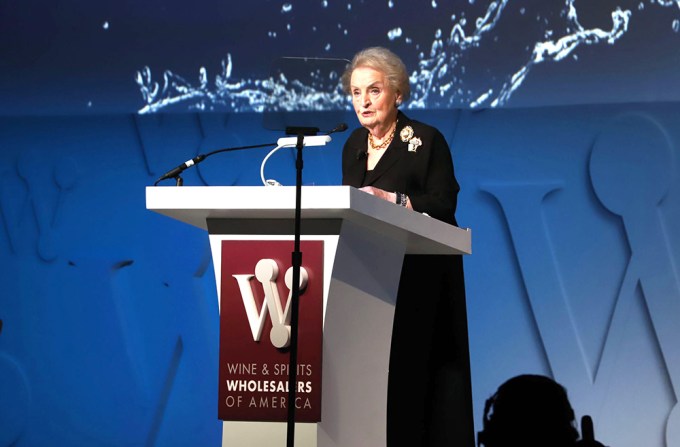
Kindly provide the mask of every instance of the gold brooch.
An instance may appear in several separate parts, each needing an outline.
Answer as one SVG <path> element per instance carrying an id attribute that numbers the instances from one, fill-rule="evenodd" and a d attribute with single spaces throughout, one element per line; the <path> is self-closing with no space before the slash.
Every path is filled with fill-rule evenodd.
<path id="1" fill-rule="evenodd" d="M 408 151 L 413 152 L 417 151 L 418 147 L 422 145 L 422 141 L 418 137 L 414 137 L 414 129 L 410 126 L 405 126 L 400 132 L 400 137 L 403 142 L 408 142 Z"/>
<path id="2" fill-rule="evenodd" d="M 405 126 L 400 132 L 400 137 L 402 141 L 403 142 L 407 142 L 413 137 L 414 133 L 414 132 L 411 126 Z"/>

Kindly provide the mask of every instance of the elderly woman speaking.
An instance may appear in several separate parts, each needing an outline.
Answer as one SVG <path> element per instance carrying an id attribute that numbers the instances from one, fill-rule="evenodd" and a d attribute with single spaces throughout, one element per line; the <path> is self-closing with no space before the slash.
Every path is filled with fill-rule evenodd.
<path id="1" fill-rule="evenodd" d="M 390 362 L 388 397 L 387 441 L 389 446 L 455 445 L 474 446 L 467 326 L 462 261 L 460 256 L 407 255 L 404 260 L 395 311 Z M 401 59 L 386 48 L 367 48 L 356 54 L 342 77 L 343 88 L 350 94 L 353 106 L 361 126 L 352 133 L 344 145 L 342 159 L 343 184 L 353 186 L 378 197 L 451 224 L 456 224 L 455 213 L 459 186 L 455 178 L 450 149 L 443 135 L 433 127 L 410 119 L 397 108 L 409 99 L 410 90 L 408 74 Z"/>

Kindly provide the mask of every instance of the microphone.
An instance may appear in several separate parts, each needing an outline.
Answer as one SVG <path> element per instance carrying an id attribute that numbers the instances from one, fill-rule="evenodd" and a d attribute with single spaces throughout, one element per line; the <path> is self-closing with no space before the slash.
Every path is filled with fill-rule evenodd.
<path id="1" fill-rule="evenodd" d="M 367 151 L 365 150 L 367 149 L 361 148 L 357 150 L 356 156 L 356 160 L 360 160 L 362 158 L 367 156 Z"/>
<path id="2" fill-rule="evenodd" d="M 164 180 L 177 177 L 178 175 L 186 169 L 199 163 L 205 159 L 206 155 L 201 154 L 188 160 L 182 164 L 162 175 L 155 183 L 155 185 Z"/>
<path id="3" fill-rule="evenodd" d="M 345 123 L 341 123 L 327 133 L 327 135 L 338 132 L 343 132 L 347 130 L 348 129 L 348 125 Z"/>
<path id="4" fill-rule="evenodd" d="M 588 441 L 595 441 L 594 434 L 594 427 L 592 418 L 588 415 L 583 416 L 581 421 L 582 435 L 582 439 Z"/>

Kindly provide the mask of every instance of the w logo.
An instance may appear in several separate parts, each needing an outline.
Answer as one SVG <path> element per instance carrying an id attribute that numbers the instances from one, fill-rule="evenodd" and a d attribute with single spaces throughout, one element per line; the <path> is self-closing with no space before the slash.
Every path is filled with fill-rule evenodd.
<path id="1" fill-rule="evenodd" d="M 269 315 L 272 325 L 270 336 L 271 343 L 277 348 L 286 348 L 290 343 L 291 332 L 290 323 L 290 311 L 293 283 L 293 267 L 288 268 L 284 276 L 284 284 L 289 291 L 287 300 L 284 308 L 281 301 L 277 285 L 277 279 L 279 275 L 279 269 L 277 263 L 271 259 L 261 259 L 255 266 L 255 275 L 247 274 L 232 275 L 237 281 L 254 341 L 260 341 L 267 315 Z M 252 282 L 253 276 L 261 285 L 264 292 L 264 301 L 259 309 L 253 291 Z M 305 289 L 308 279 L 307 271 L 301 266 L 300 273 L 300 294 Z"/>
<path id="2" fill-rule="evenodd" d="M 285 348 L 291 345 L 291 303 L 293 284 L 293 267 L 282 259 L 290 258 L 294 244 L 292 240 L 275 240 L 264 238 L 260 240 L 223 240 L 220 273 L 220 295 L 219 418 L 223 420 L 284 422 L 287 418 L 287 392 L 283 384 L 288 374 L 290 351 Z M 295 402 L 299 411 L 296 415 L 297 421 L 316 422 L 320 421 L 322 362 L 324 286 L 324 240 L 302 240 L 300 245 L 305 267 L 300 269 L 299 289 L 305 293 L 298 303 L 298 365 L 305 374 L 305 386 L 309 385 L 303 399 Z M 268 330 L 271 343 L 259 343 L 262 335 Z"/>
<path id="3" fill-rule="evenodd" d="M 531 310 L 550 369 L 558 380 L 563 383 L 582 408 L 596 412 L 612 399 L 619 408 L 624 405 L 642 413 L 645 404 L 665 417 L 666 446 L 680 445 L 680 289 L 680 283 L 670 247 L 674 237 L 666 212 L 665 201 L 675 181 L 673 153 L 667 137 L 655 122 L 642 116 L 621 116 L 611 124 L 613 130 L 599 134 L 590 154 L 588 175 L 594 196 L 588 203 L 599 216 L 603 216 L 602 207 L 608 210 L 607 220 L 616 223 L 622 245 L 618 252 L 606 253 L 596 251 L 598 239 L 617 240 L 612 235 L 601 231 L 594 236 L 587 233 L 578 238 L 572 237 L 547 210 L 560 199 L 567 200 L 564 182 L 541 181 L 485 184 L 482 189 L 493 196 L 501 206 L 514 249 Z M 660 404 L 646 400 L 655 375 L 661 375 L 666 402 Z M 588 323 L 594 321 L 592 314 L 576 311 L 587 307 L 579 303 L 586 303 L 605 317 L 600 338 Z M 559 219 L 573 226 L 588 217 L 572 207 Z M 644 377 L 641 372 L 650 359 L 660 365 Z M 575 276 L 581 283 L 590 282 L 590 289 L 573 284 Z M 592 297 L 572 292 L 585 290 L 597 291 Z M 623 391 L 618 394 L 611 390 L 617 386 Z M 606 421 L 606 411 L 601 418 Z"/>

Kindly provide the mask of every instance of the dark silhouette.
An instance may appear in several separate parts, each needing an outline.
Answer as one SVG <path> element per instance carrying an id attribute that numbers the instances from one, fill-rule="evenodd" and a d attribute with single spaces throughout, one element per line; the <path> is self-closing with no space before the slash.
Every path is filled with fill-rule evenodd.
<path id="1" fill-rule="evenodd" d="M 583 439 L 579 440 L 579 434 L 576 428 L 575 416 L 564 387 L 548 377 L 537 375 L 520 375 L 507 381 L 500 386 L 494 395 L 486 401 L 483 419 L 483 430 L 478 433 L 478 446 L 493 447 L 605 447 L 594 439 L 592 419 L 588 416 L 583 417 Z"/>
<path id="2" fill-rule="evenodd" d="M 576 443 L 576 447 L 605 447 L 601 443 L 595 440 L 594 435 L 594 431 L 593 422 L 590 416 L 587 415 L 583 416 L 581 421 L 582 439 Z"/>

